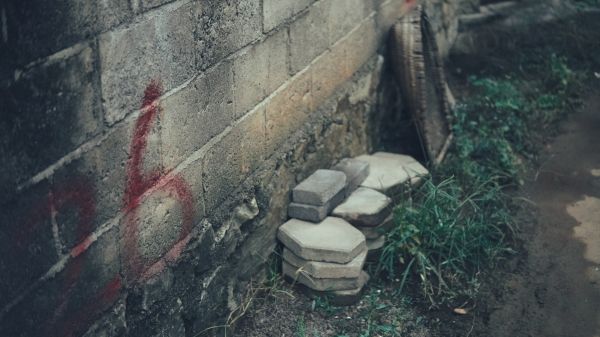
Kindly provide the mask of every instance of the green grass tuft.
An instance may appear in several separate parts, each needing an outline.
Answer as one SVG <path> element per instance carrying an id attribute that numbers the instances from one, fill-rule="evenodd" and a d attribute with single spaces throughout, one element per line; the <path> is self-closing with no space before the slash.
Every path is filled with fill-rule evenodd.
<path id="1" fill-rule="evenodd" d="M 535 54 L 530 58 L 522 58 L 515 72 L 499 76 L 473 76 L 468 79 L 470 95 L 454 111 L 451 125 L 455 138 L 446 160 L 415 193 L 413 198 L 397 206 L 394 213 L 396 225 L 389 235 L 377 268 L 393 278 L 401 277 L 401 289 L 409 281 L 419 284 L 423 296 L 434 306 L 459 299 L 472 298 L 476 295 L 482 272 L 497 264 L 502 258 L 513 252 L 511 246 L 514 241 L 515 225 L 511 215 L 515 206 L 509 191 L 521 185 L 525 161 L 536 159 L 541 144 L 548 131 L 557 128 L 557 124 L 578 102 L 576 93 L 580 85 L 580 76 L 568 66 L 566 58 L 552 54 L 541 62 Z"/>

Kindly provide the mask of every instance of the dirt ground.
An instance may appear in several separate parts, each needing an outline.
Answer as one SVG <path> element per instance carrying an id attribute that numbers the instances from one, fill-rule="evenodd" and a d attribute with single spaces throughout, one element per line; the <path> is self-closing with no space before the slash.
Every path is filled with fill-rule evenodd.
<path id="1" fill-rule="evenodd" d="M 485 305 L 487 313 L 482 317 L 486 332 L 481 330 L 482 336 L 600 337 L 600 90 L 588 96 L 584 107 L 566 123 L 560 135 L 546 147 L 541 167 L 529 177 L 524 189 L 526 198 L 535 205 L 535 220 L 524 228 L 525 243 L 523 248 L 526 255 L 521 257 L 516 273 L 506 275 L 502 293 L 496 299 L 490 298 Z"/>

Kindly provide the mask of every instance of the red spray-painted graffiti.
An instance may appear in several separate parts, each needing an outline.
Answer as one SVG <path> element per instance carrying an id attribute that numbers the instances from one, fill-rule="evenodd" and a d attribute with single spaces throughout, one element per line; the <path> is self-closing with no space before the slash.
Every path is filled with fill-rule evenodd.
<path id="1" fill-rule="evenodd" d="M 153 170 L 145 176 L 143 170 L 144 155 L 147 145 L 147 139 L 152 126 L 161 110 L 158 99 L 161 95 L 162 89 L 158 82 L 152 81 L 146 88 L 141 108 L 142 114 L 137 121 L 134 136 L 130 148 L 131 158 L 128 164 L 124 211 L 126 215 L 124 233 L 124 244 L 125 260 L 128 266 L 127 271 L 128 278 L 147 278 L 161 271 L 165 267 L 167 262 L 176 260 L 189 239 L 189 235 L 192 229 L 194 212 L 192 195 L 188 186 L 180 176 L 174 175 L 170 176 L 164 172 Z M 164 257 L 150 265 L 142 259 L 136 240 L 139 232 L 137 217 L 137 212 L 141 203 L 144 198 L 158 191 L 167 192 L 170 197 L 179 201 L 182 207 L 183 221 L 178 241 Z"/>
<path id="2" fill-rule="evenodd" d="M 143 166 L 150 131 L 162 109 L 158 103 L 163 91 L 159 82 L 153 80 L 145 90 L 141 108 L 141 114 L 136 122 L 134 134 L 130 147 L 130 158 L 127 164 L 127 178 L 122 211 L 125 215 L 121 225 L 122 249 L 121 263 L 127 284 L 145 280 L 160 272 L 170 263 L 176 262 L 187 243 L 192 229 L 194 216 L 194 201 L 190 188 L 183 178 L 165 171 L 154 169 L 145 174 Z M 24 250 L 23 243 L 30 240 L 36 226 L 44 221 L 43 217 L 55 212 L 72 208 L 77 210 L 78 220 L 76 234 L 78 244 L 69 251 L 70 261 L 65 268 L 63 285 L 53 313 L 49 313 L 43 328 L 44 336 L 70 337 L 75 336 L 92 323 L 97 316 L 117 301 L 124 282 L 118 273 L 94 295 L 82 300 L 82 307 L 72 308 L 71 297 L 76 290 L 85 266 L 87 250 L 95 240 L 91 235 L 96 214 L 96 206 L 93 183 L 80 178 L 71 178 L 69 182 L 56 188 L 35 209 L 26 223 L 27 230 L 16 241 L 19 248 Z M 149 261 L 143 258 L 137 243 L 139 233 L 138 212 L 145 199 L 157 192 L 166 193 L 166 196 L 179 202 L 182 210 L 182 223 L 178 239 L 161 258 Z"/>

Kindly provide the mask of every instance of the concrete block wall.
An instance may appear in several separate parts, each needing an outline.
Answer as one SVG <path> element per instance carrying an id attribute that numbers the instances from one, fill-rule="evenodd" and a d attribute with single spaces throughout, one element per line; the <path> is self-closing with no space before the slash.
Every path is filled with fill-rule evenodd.
<path id="1" fill-rule="evenodd" d="M 208 328 L 227 323 L 228 314 L 237 311 L 249 282 L 257 281 L 274 246 L 276 227 L 285 220 L 290 188 L 317 168 L 329 166 L 341 158 L 367 152 L 378 145 L 377 131 L 384 111 L 398 111 L 397 90 L 381 89 L 395 85 L 384 57 L 388 29 L 407 7 L 403 0 L 189 0 L 26 1 L 10 0 L 0 3 L 0 185 L 0 336 L 194 336 Z M 448 38 L 453 26 L 451 1 L 432 1 L 439 33 Z"/>

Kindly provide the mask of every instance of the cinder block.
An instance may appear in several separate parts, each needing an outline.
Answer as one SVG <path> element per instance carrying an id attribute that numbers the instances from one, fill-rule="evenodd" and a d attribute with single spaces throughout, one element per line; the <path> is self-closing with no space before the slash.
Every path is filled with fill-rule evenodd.
<path id="1" fill-rule="evenodd" d="M 297 74 L 283 87 L 278 90 L 266 103 L 267 153 L 271 154 L 278 150 L 285 140 L 304 123 L 306 122 L 311 111 L 312 102 L 311 85 L 311 71 L 304 71 Z"/>
<path id="2" fill-rule="evenodd" d="M 372 8 L 368 1 L 360 0 L 329 0 L 331 9 L 328 14 L 329 30 L 329 43 L 333 44 L 351 31 L 355 27 L 370 13 Z"/>
<path id="3" fill-rule="evenodd" d="M 328 98 L 334 93 L 337 88 L 349 79 L 352 74 L 347 67 L 346 47 L 344 43 L 340 42 L 332 47 L 330 50 L 321 55 L 312 63 L 310 67 L 312 83 L 313 110 L 315 110 Z"/>
<path id="4" fill-rule="evenodd" d="M 304 9 L 316 0 L 263 0 L 263 27 L 265 32 L 268 32 L 284 23 L 284 22 Z"/>
<path id="5" fill-rule="evenodd" d="M 375 55 L 379 46 L 377 38 L 377 28 L 376 28 L 374 16 L 370 16 L 362 22 L 358 28 L 349 35 L 344 43 L 346 49 L 345 54 L 346 54 L 347 70 L 350 74 L 353 74 L 363 66 L 371 57 Z"/>
<path id="6" fill-rule="evenodd" d="M 329 47 L 329 29 L 328 17 L 330 1 L 319 1 L 310 7 L 308 11 L 300 16 L 298 19 L 291 24 L 289 29 L 290 35 L 290 61 L 291 73 L 294 74 L 306 67 L 309 63 Z"/>
<path id="7" fill-rule="evenodd" d="M 3 276 L 0 280 L 0 307 L 4 307 L 18 296 L 23 294 L 26 289 L 47 272 L 50 267 L 58 261 L 58 254 L 54 239 L 51 218 L 51 200 L 50 185 L 45 181 L 32 187 L 15 194 L 11 194 L 11 199 L 0 204 L 0 252 L 4 257 L 0 263 L 0 272 Z"/>
<path id="8" fill-rule="evenodd" d="M 165 186 L 164 188 L 156 188 L 143 197 L 139 206 L 124 216 L 121 220 L 121 232 L 120 239 L 124 252 L 124 257 L 128 263 L 139 264 L 135 266 L 128 265 L 134 268 L 128 276 L 137 277 L 142 275 L 138 273 L 148 268 L 168 252 L 190 232 L 190 227 L 184 228 L 194 220 L 186 217 L 185 210 L 186 199 L 181 201 L 176 191 Z M 134 256 L 126 253 L 130 251 L 136 252 Z M 133 260 L 139 253 L 139 261 Z M 135 231 L 130 235 L 128 231 Z"/>
<path id="9" fill-rule="evenodd" d="M 346 184 L 346 177 L 344 173 L 338 171 L 319 169 L 299 184 L 293 189 L 293 202 L 319 206 L 325 205 L 334 199 L 334 197 L 345 190 Z"/>
<path id="10" fill-rule="evenodd" d="M 54 173 L 52 181 L 52 190 L 72 190 L 81 195 L 86 195 L 91 192 L 93 196 L 94 215 L 92 218 L 93 230 L 114 217 L 123 207 L 128 184 L 134 182 L 136 174 L 140 174 L 147 179 L 151 172 L 164 172 L 160 154 L 159 129 L 155 120 L 146 133 L 136 129 L 136 123 L 143 117 L 139 115 L 131 115 L 112 129 L 108 134 L 79 156 L 67 164 L 57 169 Z M 82 234 L 81 229 L 81 216 L 77 207 L 66 207 L 57 211 L 56 218 L 62 242 L 68 250 L 78 242 Z M 132 148 L 135 143 L 134 139 L 138 141 L 146 140 L 146 148 L 140 148 L 139 157 L 140 163 L 139 170 L 131 167 Z"/>
<path id="11" fill-rule="evenodd" d="M 369 174 L 369 164 L 366 162 L 350 158 L 343 158 L 339 163 L 332 167 L 332 170 L 341 171 L 346 175 L 347 179 L 346 195 L 348 196 L 355 190 L 356 190 Z"/>
<path id="12" fill-rule="evenodd" d="M 205 192 L 205 199 L 207 211 L 211 210 L 232 192 L 261 164 L 265 154 L 265 127 L 264 106 L 260 105 L 241 119 L 221 138 L 208 150 L 203 166 L 203 180 Z"/>
<path id="13" fill-rule="evenodd" d="M 103 234 L 86 249 L 78 255 L 74 254 L 62 269 L 58 269 L 56 275 L 42 282 L 35 290 L 28 294 L 0 320 L 0 336 L 80 336 L 109 308 L 118 300 L 124 285 L 119 273 L 120 269 L 118 238 L 118 228 L 114 227 Z"/>
<path id="14" fill-rule="evenodd" d="M 172 169 L 193 153 L 201 148 L 211 139 L 222 132 L 235 118 L 233 99 L 233 75 L 231 62 L 226 61 L 218 64 L 198 77 L 181 90 L 164 99 L 161 103 L 161 131 L 162 153 L 166 166 Z"/>
<path id="15" fill-rule="evenodd" d="M 288 69 L 288 58 L 287 43 L 288 39 L 287 30 L 281 30 L 257 44 L 250 46 L 242 51 L 234 60 L 235 88 L 235 104 L 236 116 L 242 116 L 279 87 L 289 78 Z"/>
<path id="16" fill-rule="evenodd" d="M 48 56 L 71 46 L 98 33 L 109 29 L 129 20 L 133 16 L 128 0 L 84 1 L 75 3 L 69 0 L 43 1 L 20 1 L 2 1 L 2 7 L 4 22 L 3 26 L 8 35 L 6 41 L 0 38 L 0 57 L 3 61 L 0 69 L 5 66 L 13 69 L 17 66 L 23 66 L 37 59 Z"/>
<path id="17" fill-rule="evenodd" d="M 187 46 L 191 51 L 191 46 L 196 46 L 196 65 L 202 69 L 209 67 L 233 52 L 259 39 L 262 34 L 262 21 L 260 0 L 223 1 L 219 0 L 208 0 L 196 5 L 197 13 L 195 19 L 196 26 L 194 34 L 195 39 L 194 44 Z"/>
<path id="18" fill-rule="evenodd" d="M 89 43 L 77 46 L 74 54 L 62 59 L 43 63 L 21 74 L 18 80 L 9 87 L 0 89 L 0 103 L 3 121 L 0 125 L 0 155 L 3 159 L 3 164 L 0 168 L 0 185 L 5 192 L 0 198 L 0 202 L 10 196 L 17 184 L 21 184 L 49 166 L 99 132 L 102 126 L 102 116 L 100 98 L 97 88 L 94 53 Z"/>
<path id="19" fill-rule="evenodd" d="M 165 6 L 160 13 L 146 17 L 141 22 L 113 31 L 108 32 L 100 36 L 100 47 L 102 92 L 106 121 L 111 124 L 121 119 L 131 111 L 140 108 L 140 102 L 144 94 L 144 88 L 153 80 L 160 83 L 165 92 L 179 86 L 192 77 L 195 71 L 194 32 L 194 8 L 192 3 L 185 3 L 177 6 Z"/>

